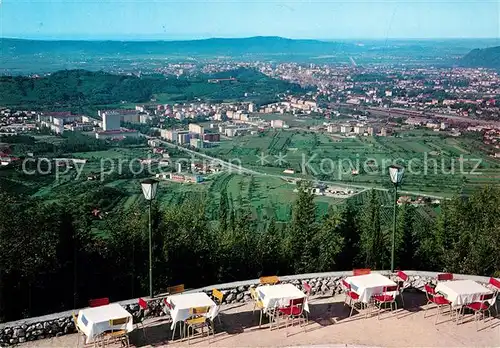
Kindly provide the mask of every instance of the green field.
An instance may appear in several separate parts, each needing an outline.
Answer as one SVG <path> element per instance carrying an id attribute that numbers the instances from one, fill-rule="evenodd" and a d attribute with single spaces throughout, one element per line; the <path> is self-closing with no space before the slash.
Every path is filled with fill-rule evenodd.
<path id="1" fill-rule="evenodd" d="M 463 191 L 467 192 L 479 185 L 500 183 L 500 160 L 489 157 L 482 151 L 480 142 L 466 137 L 456 138 L 447 138 L 433 132 L 413 132 L 403 133 L 398 137 L 364 137 L 342 138 L 339 142 L 329 134 L 290 130 L 270 131 L 262 135 L 248 135 L 223 140 L 219 147 L 205 149 L 207 154 L 236 163 L 240 160 L 244 167 L 268 174 L 282 175 L 283 168 L 294 168 L 297 177 L 355 184 L 368 187 L 390 187 L 386 167 L 393 163 L 399 163 L 407 168 L 403 189 L 408 191 L 447 196 Z M 266 156 L 264 165 L 260 164 L 258 156 Z M 351 174 L 352 169 L 360 170 L 358 174 Z M 279 163 L 278 158 L 281 154 L 284 161 Z"/>

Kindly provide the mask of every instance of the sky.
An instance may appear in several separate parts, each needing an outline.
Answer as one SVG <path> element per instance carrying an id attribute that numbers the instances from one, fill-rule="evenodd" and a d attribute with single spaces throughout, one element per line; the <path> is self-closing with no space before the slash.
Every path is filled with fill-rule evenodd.
<path id="1" fill-rule="evenodd" d="M 217 37 L 278 36 L 291 38 L 338 39 L 443 38 L 500 38 L 500 0 L 425 1 L 421 0 L 362 0 L 309 0 L 284 1 L 212 0 L 182 1 L 152 0 L 0 0 L 0 37 L 43 39 L 81 39 L 146 40 L 150 39 L 167 40 L 178 40 Z"/>

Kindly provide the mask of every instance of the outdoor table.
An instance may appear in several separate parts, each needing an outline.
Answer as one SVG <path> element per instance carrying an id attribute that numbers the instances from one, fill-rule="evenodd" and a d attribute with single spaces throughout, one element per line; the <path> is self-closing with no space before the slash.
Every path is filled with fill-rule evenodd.
<path id="1" fill-rule="evenodd" d="M 481 284 L 471 280 L 454 280 L 456 281 L 439 282 L 435 289 L 436 292 L 444 295 L 447 300 L 450 301 L 453 307 L 461 306 L 469 304 L 476 302 L 480 300 L 481 295 L 487 295 L 493 292 Z"/>
<path id="2" fill-rule="evenodd" d="M 77 324 L 80 329 L 86 336 L 86 343 L 93 342 L 98 336 L 107 331 L 112 330 L 125 330 L 129 332 L 133 331 L 133 319 L 131 314 L 120 305 L 116 303 L 112 304 L 80 310 L 78 315 Z M 114 326 L 110 326 L 110 320 L 121 319 L 129 316 L 129 320 L 127 324 Z"/>
<path id="3" fill-rule="evenodd" d="M 215 303 L 206 293 L 202 292 L 198 292 L 196 293 L 191 293 L 179 294 L 168 296 L 166 300 L 171 304 L 172 308 L 170 311 L 170 315 L 172 319 L 171 329 L 175 332 L 176 323 L 180 321 L 182 322 L 190 317 L 190 308 L 201 307 L 210 307 L 209 311 L 206 316 L 208 318 L 212 320 L 217 316 L 218 311 L 218 307 Z"/>
<path id="4" fill-rule="evenodd" d="M 384 287 L 397 286 L 395 282 L 384 276 L 378 273 L 371 273 L 363 275 L 348 277 L 344 280 L 351 285 L 351 290 L 358 294 L 361 302 L 369 304 L 373 295 L 382 294 Z M 386 293 L 395 297 L 398 293 L 395 291 L 393 292 Z"/>
<path id="5" fill-rule="evenodd" d="M 304 310 L 309 312 L 309 309 L 306 296 L 302 291 L 292 284 L 278 284 L 276 285 L 263 285 L 256 288 L 257 293 L 259 297 L 263 304 L 265 311 L 267 311 L 276 307 L 284 307 L 289 306 L 290 300 L 301 298 L 305 298 L 304 305 Z"/>

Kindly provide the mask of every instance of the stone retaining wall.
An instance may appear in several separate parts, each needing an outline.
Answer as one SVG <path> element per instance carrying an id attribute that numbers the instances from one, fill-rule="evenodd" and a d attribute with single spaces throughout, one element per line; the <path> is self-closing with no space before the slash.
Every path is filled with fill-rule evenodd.
<path id="1" fill-rule="evenodd" d="M 0 346 L 7 346 L 34 340 L 74 333 L 75 327 L 72 318 L 72 313 L 78 313 L 78 309 L 74 310 L 0 324 Z M 330 295 L 342 293 L 341 279 L 352 275 L 352 271 L 347 272 L 339 272 L 317 273 L 287 276 L 280 277 L 280 283 L 291 283 L 302 289 L 304 281 L 312 287 L 311 295 Z M 221 290 L 224 294 L 223 303 L 227 304 L 250 301 L 249 287 L 256 287 L 259 283 L 258 279 L 221 284 L 186 291 L 187 293 L 205 291 L 210 297 L 213 287 Z M 437 272 L 411 271 L 405 271 L 409 276 L 409 280 L 404 284 L 405 288 L 418 290 L 422 290 L 426 283 L 436 283 Z M 148 316 L 164 316 L 162 302 L 165 296 L 159 296 L 149 301 L 150 310 Z M 134 316 L 140 316 L 140 310 L 137 299 L 118 302 Z M 490 281 L 488 277 L 454 274 L 455 279 L 469 279 L 486 284 Z M 388 271 L 377 271 L 395 280 L 395 276 Z"/>

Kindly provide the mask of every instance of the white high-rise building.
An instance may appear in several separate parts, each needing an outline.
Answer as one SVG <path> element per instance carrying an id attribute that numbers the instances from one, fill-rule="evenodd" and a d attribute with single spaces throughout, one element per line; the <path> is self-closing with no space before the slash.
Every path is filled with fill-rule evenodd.
<path id="1" fill-rule="evenodd" d="M 120 115 L 116 113 L 110 113 L 104 112 L 103 114 L 102 112 L 103 124 L 103 130 L 105 131 L 116 130 L 120 130 Z"/>

